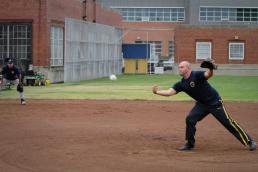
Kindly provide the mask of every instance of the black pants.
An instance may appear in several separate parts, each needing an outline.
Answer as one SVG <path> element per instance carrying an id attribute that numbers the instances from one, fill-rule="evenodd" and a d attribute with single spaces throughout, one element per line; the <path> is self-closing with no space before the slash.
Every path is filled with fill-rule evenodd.
<path id="1" fill-rule="evenodd" d="M 233 119 L 230 116 L 227 112 L 222 102 L 218 103 L 218 105 L 214 106 L 206 106 L 201 104 L 197 102 L 189 114 L 186 119 L 186 140 L 189 142 L 187 143 L 193 146 L 195 143 L 195 137 L 196 127 L 197 122 L 201 120 L 205 117 L 210 113 L 230 132 L 245 146 L 249 144 L 249 143 L 252 139 L 251 138 L 243 128 Z"/>

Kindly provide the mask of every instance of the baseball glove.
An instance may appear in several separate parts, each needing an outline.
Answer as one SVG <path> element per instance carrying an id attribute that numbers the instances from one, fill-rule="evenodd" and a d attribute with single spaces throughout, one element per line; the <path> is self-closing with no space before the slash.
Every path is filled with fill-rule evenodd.
<path id="1" fill-rule="evenodd" d="M 212 61 L 208 60 L 204 60 L 201 64 L 200 67 L 203 68 L 207 68 L 211 70 L 216 70 L 217 69 L 217 65 L 215 65 Z"/>
<path id="2" fill-rule="evenodd" d="M 17 86 L 17 91 L 22 93 L 23 91 L 23 87 L 22 83 L 19 83 Z"/>

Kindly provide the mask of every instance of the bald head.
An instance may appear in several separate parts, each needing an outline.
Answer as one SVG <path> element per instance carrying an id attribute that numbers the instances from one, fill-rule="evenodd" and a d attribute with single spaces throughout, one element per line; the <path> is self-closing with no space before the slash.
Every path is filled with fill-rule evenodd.
<path id="1" fill-rule="evenodd" d="M 191 69 L 191 64 L 187 61 L 182 61 L 181 63 L 180 61 L 179 67 L 182 66 L 187 67 L 185 68 Z"/>
<path id="2" fill-rule="evenodd" d="M 179 74 L 185 78 L 188 78 L 190 76 L 191 72 L 191 64 L 187 61 L 183 61 L 179 63 Z"/>

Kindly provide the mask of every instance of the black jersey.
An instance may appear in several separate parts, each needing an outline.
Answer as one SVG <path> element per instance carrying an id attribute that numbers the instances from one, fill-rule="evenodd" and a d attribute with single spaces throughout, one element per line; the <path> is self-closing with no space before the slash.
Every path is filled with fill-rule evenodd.
<path id="1" fill-rule="evenodd" d="M 9 66 L 4 66 L 2 70 L 3 79 L 4 78 L 8 80 L 14 80 L 19 79 L 19 77 L 20 73 L 18 68 L 14 66 L 11 68 L 7 67 Z"/>
<path id="2" fill-rule="evenodd" d="M 173 86 L 172 87 L 177 93 L 183 91 L 186 93 L 198 102 L 205 105 L 217 105 L 220 101 L 221 99 L 217 91 L 208 83 L 206 77 L 205 79 L 204 72 L 202 71 L 192 71 L 190 77 L 187 79 L 182 78 L 182 80 L 178 82 Z"/>

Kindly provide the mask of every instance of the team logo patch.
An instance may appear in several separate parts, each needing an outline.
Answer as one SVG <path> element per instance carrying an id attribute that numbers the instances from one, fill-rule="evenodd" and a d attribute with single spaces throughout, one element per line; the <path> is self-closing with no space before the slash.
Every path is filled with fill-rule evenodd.
<path id="1" fill-rule="evenodd" d="M 195 82 L 193 81 L 190 82 L 190 87 L 193 87 L 191 88 L 195 87 Z"/>

